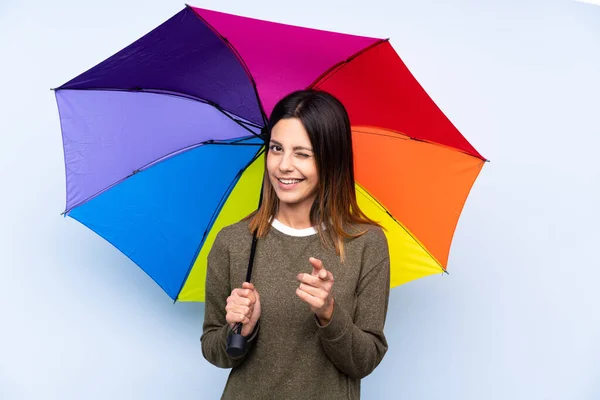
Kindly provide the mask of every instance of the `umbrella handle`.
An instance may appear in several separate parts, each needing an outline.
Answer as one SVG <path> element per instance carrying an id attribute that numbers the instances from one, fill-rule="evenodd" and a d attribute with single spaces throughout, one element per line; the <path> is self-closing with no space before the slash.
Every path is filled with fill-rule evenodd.
<path id="1" fill-rule="evenodd" d="M 229 356 L 236 358 L 241 356 L 245 353 L 247 342 L 247 338 L 241 334 L 242 324 L 238 322 L 234 327 L 232 333 L 227 337 L 226 351 Z M 251 281 L 253 265 L 255 256 L 257 241 L 257 234 L 254 230 L 253 237 L 247 272 L 246 283 Z"/>
<path id="2" fill-rule="evenodd" d="M 226 350 L 228 355 L 233 358 L 241 357 L 245 352 L 247 341 L 246 337 L 238 333 L 233 333 L 228 336 L 227 341 L 227 345 Z"/>

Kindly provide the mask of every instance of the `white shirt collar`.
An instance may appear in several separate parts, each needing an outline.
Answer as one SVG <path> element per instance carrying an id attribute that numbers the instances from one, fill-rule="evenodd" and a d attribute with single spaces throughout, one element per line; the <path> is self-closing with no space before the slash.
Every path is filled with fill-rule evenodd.
<path id="1" fill-rule="evenodd" d="M 306 228 L 302 229 L 298 229 L 290 227 L 285 225 L 275 218 L 272 218 L 271 223 L 272 227 L 273 227 L 279 231 L 290 236 L 304 237 L 316 234 L 317 230 L 313 227 Z"/>

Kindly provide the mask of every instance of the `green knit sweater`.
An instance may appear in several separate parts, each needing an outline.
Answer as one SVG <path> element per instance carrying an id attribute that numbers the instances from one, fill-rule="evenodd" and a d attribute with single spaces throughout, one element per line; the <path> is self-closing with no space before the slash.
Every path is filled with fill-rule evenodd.
<path id="1" fill-rule="evenodd" d="M 252 238 L 245 220 L 222 229 L 218 234 L 209 255 L 206 281 L 205 316 L 201 340 L 203 356 L 211 363 L 222 368 L 232 368 L 221 399 L 288 399 L 360 399 L 360 380 L 372 372 L 380 362 L 387 350 L 387 342 L 383 332 L 389 297 L 389 255 L 386 237 L 380 228 L 366 225 L 357 228 L 369 230 L 366 234 L 345 242 L 346 261 L 342 265 L 334 250 L 323 247 L 317 234 L 297 236 L 272 227 L 266 237 L 258 240 L 252 280 L 260 296 L 262 309 L 260 321 L 250 337 L 246 354 L 236 359 L 229 357 L 225 351 L 227 337 L 231 331 L 225 319 L 226 300 L 233 288 L 240 287 L 245 280 Z M 333 316 L 327 326 L 320 326 L 310 307 L 296 295 L 298 273 L 313 271 L 308 257 L 317 257 L 334 276 L 333 294 L 335 301 Z"/>

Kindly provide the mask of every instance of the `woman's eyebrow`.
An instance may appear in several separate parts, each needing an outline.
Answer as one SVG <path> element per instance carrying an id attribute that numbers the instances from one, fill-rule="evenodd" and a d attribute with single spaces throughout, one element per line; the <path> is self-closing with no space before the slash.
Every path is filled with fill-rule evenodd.
<path id="1" fill-rule="evenodd" d="M 311 148 L 302 146 L 297 146 L 293 147 L 293 150 L 305 150 L 313 152 L 313 151 Z M 274 144 L 279 145 L 277 146 L 283 147 L 283 145 L 277 141 L 271 139 L 271 143 Z"/>

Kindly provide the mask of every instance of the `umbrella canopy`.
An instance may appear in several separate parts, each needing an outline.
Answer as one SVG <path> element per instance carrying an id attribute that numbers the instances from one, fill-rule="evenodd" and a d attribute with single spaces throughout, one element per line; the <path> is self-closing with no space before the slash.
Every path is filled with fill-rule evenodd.
<path id="1" fill-rule="evenodd" d="M 365 37 L 292 26 L 186 6 L 183 10 L 135 42 L 56 89 L 64 147 L 67 197 L 65 213 L 103 237 L 144 270 L 171 298 L 182 301 L 203 301 L 207 255 L 220 228 L 236 222 L 257 208 L 263 176 L 265 145 L 261 133 L 276 102 L 292 91 L 308 88 L 325 90 L 340 99 L 347 108 L 352 125 L 358 205 L 368 216 L 384 225 L 390 247 L 392 287 L 418 278 L 445 271 L 453 233 L 469 192 L 485 161 L 436 105 L 406 67 L 387 39 Z"/>

